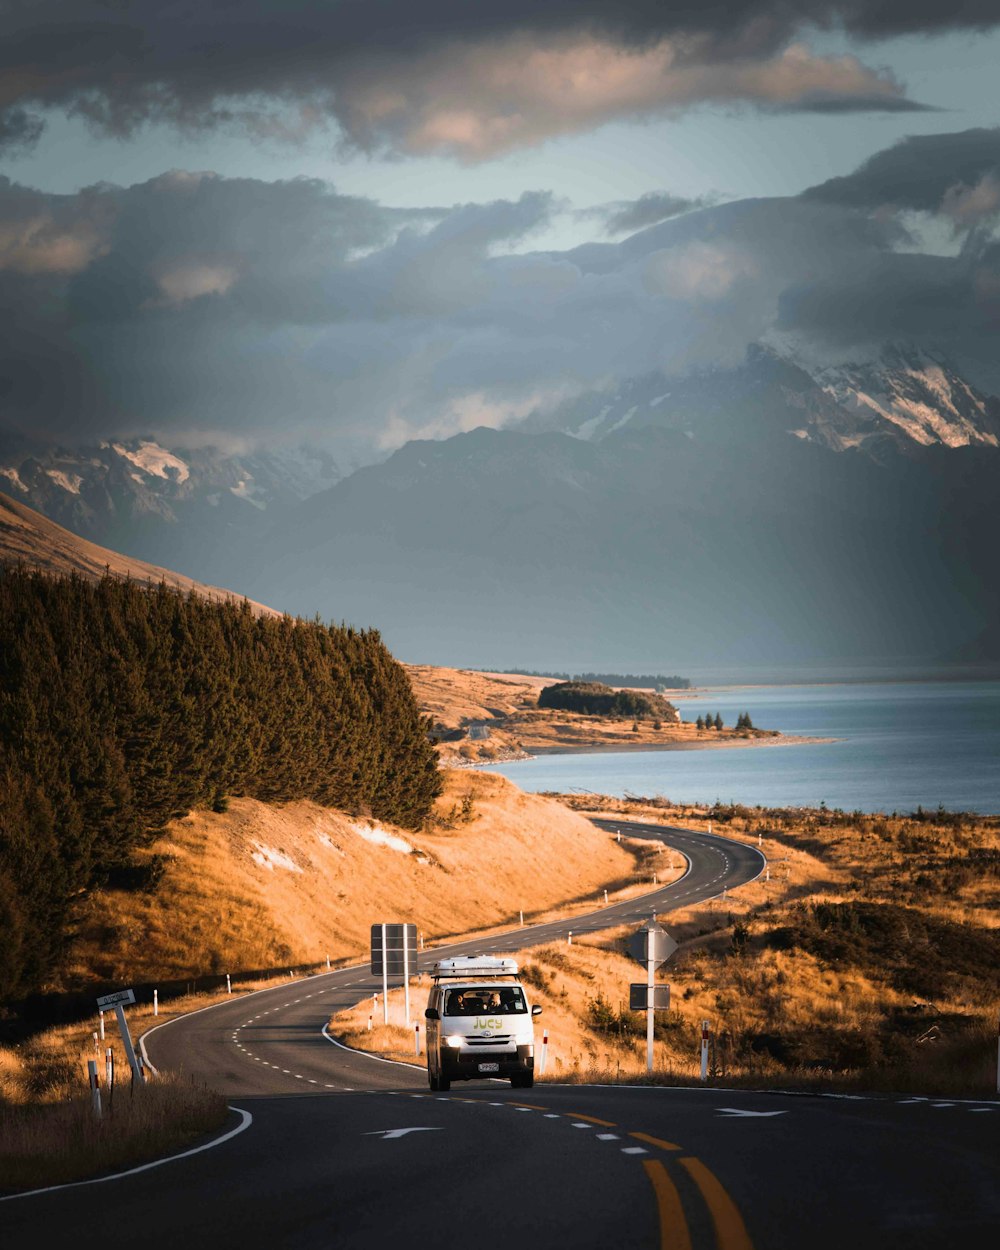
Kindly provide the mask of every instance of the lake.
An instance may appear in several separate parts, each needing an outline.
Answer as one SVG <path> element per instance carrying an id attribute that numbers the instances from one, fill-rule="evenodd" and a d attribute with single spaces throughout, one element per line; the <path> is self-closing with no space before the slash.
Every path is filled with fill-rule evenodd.
<path id="1" fill-rule="evenodd" d="M 685 721 L 716 711 L 732 726 L 740 712 L 749 712 L 755 726 L 795 735 L 838 739 L 828 743 L 700 750 L 636 751 L 544 756 L 491 766 L 526 791 L 588 791 L 615 795 L 662 796 L 678 803 L 734 802 L 767 806 L 820 806 L 847 810 L 910 812 L 919 806 L 1000 814 L 1000 681 L 958 682 L 941 681 L 715 688 L 672 698 Z"/>

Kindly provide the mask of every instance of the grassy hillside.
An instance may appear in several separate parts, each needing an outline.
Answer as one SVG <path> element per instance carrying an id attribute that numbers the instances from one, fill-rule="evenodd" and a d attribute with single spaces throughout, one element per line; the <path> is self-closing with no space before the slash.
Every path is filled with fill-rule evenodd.
<path id="1" fill-rule="evenodd" d="M 303 802 L 274 807 L 247 799 L 234 800 L 225 813 L 197 812 L 171 823 L 159 839 L 137 855 L 141 863 L 158 862 L 163 874 L 155 891 L 112 889 L 96 890 L 80 912 L 66 980 L 73 986 L 92 980 L 139 982 L 254 969 L 368 955 L 370 924 L 382 920 L 415 922 L 427 940 L 516 922 L 520 908 L 528 917 L 566 901 L 650 880 L 633 855 L 581 816 L 552 800 L 524 794 L 500 776 L 450 771 L 427 827 L 418 833 Z"/>
<path id="2" fill-rule="evenodd" d="M 195 592 L 207 598 L 242 603 L 243 597 L 234 592 L 200 583 L 183 575 L 89 542 L 0 491 L 0 562 L 15 566 L 19 563 L 54 576 L 78 575 L 93 580 L 99 580 L 108 574 L 148 585 L 164 585 L 186 593 Z M 272 609 L 252 602 L 254 612 L 266 615 L 280 615 Z"/>

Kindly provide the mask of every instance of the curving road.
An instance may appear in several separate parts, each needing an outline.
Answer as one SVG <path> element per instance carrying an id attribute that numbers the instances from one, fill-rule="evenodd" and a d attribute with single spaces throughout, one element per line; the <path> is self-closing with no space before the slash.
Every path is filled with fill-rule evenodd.
<path id="1" fill-rule="evenodd" d="M 156 1067 L 172 1067 L 224 1090 L 251 1126 L 220 1146 L 102 1186 L 89 1185 L 0 1203 L 0 1238 L 6 1244 L 106 1245 L 111 1221 L 150 1247 L 321 1247 L 466 1249 L 472 1240 L 518 1247 L 671 1247 L 681 1250 L 800 1250 L 807 1247 L 995 1247 L 1000 1226 L 1000 1104 L 935 1102 L 900 1097 L 837 1099 L 698 1089 L 548 1085 L 514 1093 L 505 1083 L 471 1082 L 446 1095 L 430 1095 L 423 1070 L 357 1055 L 332 1044 L 320 1031 L 328 1016 L 381 988 L 365 969 L 353 967 L 248 995 L 164 1025 L 147 1035 L 146 1048 Z M 760 874 L 764 860 L 754 848 L 716 836 L 635 823 L 599 821 L 604 828 L 662 840 L 689 858 L 684 878 L 643 897 L 580 917 L 425 952 L 421 966 L 448 954 L 503 952 L 575 933 L 645 919 L 737 887 Z"/>

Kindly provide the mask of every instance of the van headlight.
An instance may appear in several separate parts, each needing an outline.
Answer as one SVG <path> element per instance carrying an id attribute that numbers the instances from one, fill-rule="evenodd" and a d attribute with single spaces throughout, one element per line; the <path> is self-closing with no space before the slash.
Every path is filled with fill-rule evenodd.
<path id="1" fill-rule="evenodd" d="M 461 1047 L 463 1039 L 462 1035 L 449 1035 L 444 1038 L 446 1046 L 457 1049 Z"/>

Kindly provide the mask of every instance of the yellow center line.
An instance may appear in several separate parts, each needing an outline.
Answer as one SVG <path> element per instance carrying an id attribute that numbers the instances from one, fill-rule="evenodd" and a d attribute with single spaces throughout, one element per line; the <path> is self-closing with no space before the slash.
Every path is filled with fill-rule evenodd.
<path id="1" fill-rule="evenodd" d="M 548 1107 L 511 1101 L 508 1105 L 518 1107 L 534 1110 L 539 1110 L 544 1111 L 548 1110 Z"/>
<path id="2" fill-rule="evenodd" d="M 752 1243 L 739 1211 L 727 1192 L 712 1172 L 699 1159 L 692 1157 L 683 1157 L 678 1160 L 692 1178 L 700 1191 L 709 1209 L 714 1226 L 719 1250 L 753 1250 Z"/>
<path id="3" fill-rule="evenodd" d="M 629 1136 L 665 1150 L 676 1151 L 683 1148 L 678 1145 L 656 1137 L 640 1132 L 630 1132 Z"/>
<path id="4" fill-rule="evenodd" d="M 567 1112 L 566 1116 L 597 1125 L 608 1127 L 617 1127 L 617 1125 L 613 1122 L 580 1113 Z"/>
<path id="5" fill-rule="evenodd" d="M 692 1244 L 679 1193 L 662 1162 L 655 1160 L 643 1160 L 643 1167 L 653 1186 L 657 1204 L 660 1228 L 660 1250 L 692 1250 Z"/>

